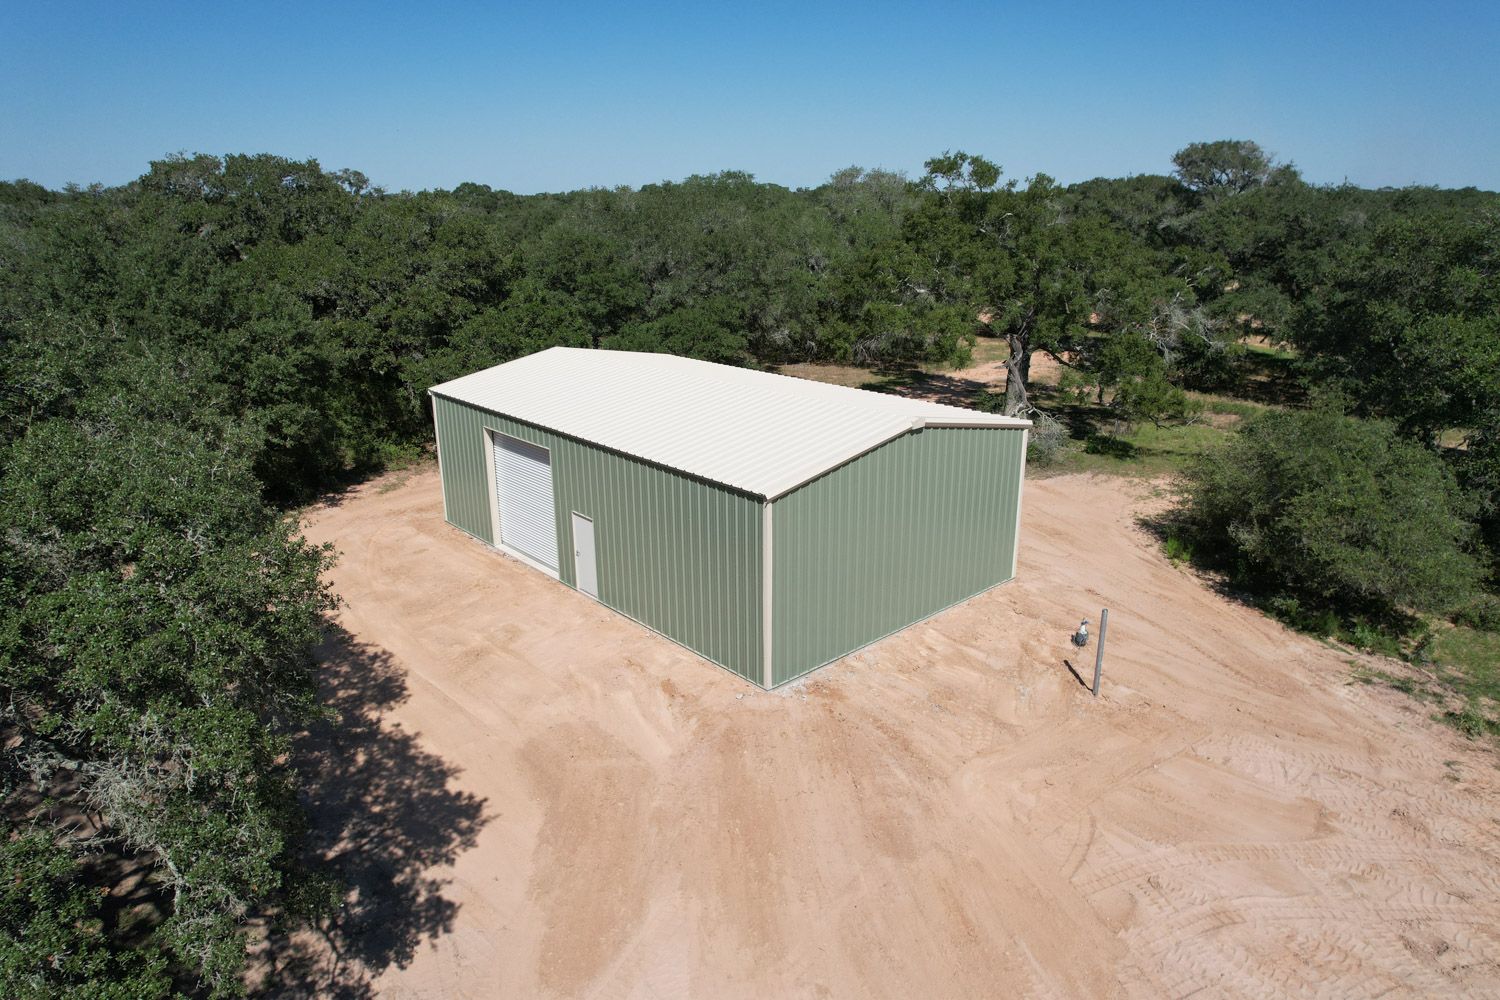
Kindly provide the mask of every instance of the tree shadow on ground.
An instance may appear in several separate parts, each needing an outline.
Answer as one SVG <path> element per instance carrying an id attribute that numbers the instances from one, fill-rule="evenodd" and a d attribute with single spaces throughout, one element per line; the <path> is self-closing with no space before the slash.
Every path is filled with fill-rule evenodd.
<path id="1" fill-rule="evenodd" d="M 1231 388 L 1220 390 L 1223 395 L 1271 406 L 1304 406 L 1307 402 L 1307 387 L 1301 376 L 1301 371 L 1294 357 L 1251 350 L 1239 359 L 1242 375 Z"/>
<path id="2" fill-rule="evenodd" d="M 418 735 L 383 720 L 384 713 L 409 697 L 403 671 L 389 653 L 335 629 L 318 649 L 325 700 L 335 717 L 296 737 L 294 754 L 307 778 L 305 797 L 310 819 L 309 847 L 314 865 L 332 873 L 348 890 L 339 912 L 314 930 L 272 935 L 266 946 L 265 994 L 278 997 L 373 997 L 373 980 L 389 966 L 406 967 L 420 946 L 450 932 L 459 906 L 444 895 L 449 880 L 433 873 L 473 846 L 486 821 L 483 799 L 451 787 L 459 769 L 422 747 Z"/>
<path id="3" fill-rule="evenodd" d="M 872 391 L 882 392 L 972 409 L 976 406 L 980 394 L 989 387 L 983 382 L 969 378 L 963 378 L 948 374 L 926 372 L 914 366 L 888 366 L 875 369 L 877 379 L 861 384 L 860 388 Z"/>
<path id="4" fill-rule="evenodd" d="M 1365 651 L 1399 658 L 1402 639 L 1421 635 L 1425 627 L 1424 617 L 1408 610 L 1362 606 L 1347 596 L 1335 597 L 1296 588 L 1273 579 L 1247 579 L 1235 574 L 1246 572 L 1239 556 L 1205 542 L 1180 504 L 1153 513 L 1136 516 L 1134 524 L 1160 544 L 1166 557 L 1185 571 L 1191 571 L 1201 584 L 1226 600 L 1255 611 L 1291 629 L 1321 641 L 1334 640 Z M 1390 644 L 1381 641 L 1382 637 L 1392 640 Z"/>
<path id="5" fill-rule="evenodd" d="M 1163 555 L 1180 568 L 1191 570 L 1200 583 L 1222 598 L 1253 610 L 1264 611 L 1262 604 L 1251 592 L 1235 584 L 1226 569 L 1232 558 L 1228 554 L 1205 546 L 1199 538 L 1181 505 L 1175 503 L 1154 512 L 1136 515 L 1134 524 L 1154 540 L 1163 551 Z M 1174 542 L 1182 544 L 1174 557 L 1169 546 Z"/>
<path id="6" fill-rule="evenodd" d="M 1086 399 L 1081 400 L 1076 394 L 1045 384 L 1035 384 L 1029 390 L 1029 397 L 1033 404 L 1064 426 L 1070 438 L 1082 442 L 1101 437 L 1116 437 L 1126 431 L 1128 424 L 1120 416 L 1118 412 L 1107 405 Z"/>

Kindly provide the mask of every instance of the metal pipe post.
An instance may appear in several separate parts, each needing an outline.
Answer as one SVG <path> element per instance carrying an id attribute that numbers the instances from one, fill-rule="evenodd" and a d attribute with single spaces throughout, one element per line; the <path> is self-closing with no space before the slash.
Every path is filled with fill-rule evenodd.
<path id="1" fill-rule="evenodd" d="M 1093 696 L 1097 697 L 1100 689 L 1105 643 L 1109 613 L 1108 609 L 1103 609 L 1101 614 L 1097 644 L 1092 690 Z"/>

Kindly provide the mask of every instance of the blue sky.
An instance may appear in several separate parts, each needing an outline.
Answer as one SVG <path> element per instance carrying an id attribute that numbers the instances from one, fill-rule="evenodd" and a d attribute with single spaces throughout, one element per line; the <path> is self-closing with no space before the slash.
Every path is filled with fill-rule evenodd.
<path id="1" fill-rule="evenodd" d="M 1170 154 L 1190 141 L 1253 138 L 1318 182 L 1500 187 L 1500 2 L 1097 3 L 773 4 L 323 4 L 4 4 L 0 20 L 0 178 L 28 177 L 45 184 L 128 181 L 167 152 L 272 152 L 360 170 L 388 189 L 450 187 L 467 179 L 519 192 L 650 182 L 733 168 L 788 186 L 810 186 L 849 164 L 919 172 L 923 159 L 949 148 L 983 153 L 1016 178 L 1043 171 L 1064 181 L 1170 170 Z"/>

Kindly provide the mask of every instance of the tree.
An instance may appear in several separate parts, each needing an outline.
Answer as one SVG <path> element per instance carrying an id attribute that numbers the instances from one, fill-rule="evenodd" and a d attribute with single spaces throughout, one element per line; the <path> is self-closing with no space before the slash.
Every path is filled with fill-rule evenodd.
<path id="1" fill-rule="evenodd" d="M 867 170 L 852 166 L 834 173 L 826 184 L 815 191 L 826 214 L 829 230 L 826 237 L 831 245 L 858 253 L 879 243 L 899 237 L 901 221 L 917 198 L 903 174 L 882 170 Z M 827 266 L 835 266 L 841 255 L 831 254 Z"/>
<path id="2" fill-rule="evenodd" d="M 1029 388 L 1032 355 L 1039 349 L 1059 356 L 1069 341 L 1087 336 L 1086 326 L 1094 301 L 1091 272 L 1100 259 L 1092 253 L 1099 230 L 1090 222 L 1080 222 L 1061 215 L 1057 186 L 1047 175 L 1037 175 L 1021 191 L 1009 191 L 991 203 L 982 229 L 1005 253 L 992 257 L 974 274 L 992 327 L 1008 340 L 1005 413 L 1024 416 L 1030 411 Z"/>
<path id="3" fill-rule="evenodd" d="M 1475 497 L 1478 508 L 1476 513 L 1492 559 L 1492 587 L 1500 573 L 1500 403 L 1496 408 L 1481 416 L 1478 426 L 1468 434 L 1465 448 L 1454 457 L 1454 466 L 1460 482 Z"/>
<path id="4" fill-rule="evenodd" d="M 1500 347 L 1500 213 L 1492 199 L 1490 212 L 1452 212 L 1442 205 L 1382 219 L 1364 241 L 1343 248 L 1324 289 L 1299 309 L 1296 343 L 1304 351 L 1310 376 L 1341 391 L 1360 413 L 1392 419 L 1403 435 L 1434 449 L 1443 449 L 1461 437 L 1462 447 L 1447 452 L 1464 485 L 1479 501 L 1478 515 L 1493 556 L 1500 556 Z"/>
<path id="5" fill-rule="evenodd" d="M 1286 593 L 1321 607 L 1391 617 L 1409 610 L 1446 611 L 1472 594 L 1480 581 L 1482 566 L 1472 553 L 1471 506 L 1442 460 L 1431 452 L 1398 436 L 1391 424 L 1348 417 L 1330 408 L 1307 411 L 1269 411 L 1241 426 L 1229 446 L 1204 455 L 1187 475 L 1183 511 L 1205 551 L 1221 552 L 1239 582 L 1270 593 Z"/>
<path id="6" fill-rule="evenodd" d="M 1172 160 L 1177 178 L 1190 190 L 1204 198 L 1215 199 L 1244 192 L 1267 183 L 1274 171 L 1272 158 L 1257 143 L 1247 140 L 1219 140 L 1190 144 L 1174 154 Z"/>
<path id="7" fill-rule="evenodd" d="M 575 299 L 554 291 L 531 279 L 523 279 L 501 305 L 475 315 L 451 333 L 446 348 L 433 354 L 431 364 L 421 369 L 424 382 L 430 385 L 554 346 L 593 347 L 593 331 Z"/>
<path id="8" fill-rule="evenodd" d="M 545 233 L 528 259 L 528 271 L 548 289 L 567 301 L 589 332 L 590 346 L 594 346 L 639 317 L 647 298 L 648 286 L 639 271 L 630 263 L 628 247 L 611 227 L 598 227 L 599 217 L 595 216 L 554 226 Z"/>
<path id="9" fill-rule="evenodd" d="M 1045 175 L 996 188 L 1000 169 L 982 158 L 959 152 L 932 159 L 919 189 L 927 195 L 907 216 L 904 234 L 911 260 L 899 268 L 911 304 L 925 301 L 966 312 L 972 322 L 1007 340 L 1005 413 L 1031 415 L 1029 392 L 1031 359 L 1042 350 L 1098 386 L 1124 388 L 1132 411 L 1160 419 L 1181 410 L 1185 397 L 1168 382 L 1177 376 L 1177 363 L 1190 356 L 1200 358 L 1224 345 L 1217 325 L 1199 309 L 1193 281 L 1173 273 L 1167 251 L 1142 243 L 1109 212 L 1079 202 Z M 1127 356 L 1149 366 L 1132 368 L 1127 377 L 1120 363 Z M 1149 344 L 1159 356 L 1153 360 L 1131 350 Z M 1127 340 L 1112 351 L 1104 349 L 1117 336 Z"/>
<path id="10" fill-rule="evenodd" d="M 1235 374 L 1235 334 L 1255 331 L 1296 342 L 1308 380 L 1331 385 L 1373 423 L 1292 413 L 1274 431 L 1251 431 L 1197 476 L 1206 538 L 1236 559 L 1249 583 L 1353 607 L 1437 606 L 1473 575 L 1464 518 L 1474 509 L 1500 552 L 1500 281 L 1496 196 L 1471 189 L 1377 191 L 1309 185 L 1250 142 L 1190 145 L 1176 156 L 1177 175 L 1100 179 L 1065 188 L 1045 176 L 1009 182 L 995 162 L 960 150 L 931 158 L 921 179 L 849 167 L 815 189 L 794 191 L 732 171 L 641 187 L 523 196 L 466 183 L 451 192 L 383 193 L 358 172 L 269 155 L 167 157 L 130 184 L 49 191 L 28 182 L 0 183 L 0 696 L 7 798 L 0 993 L 152 994 L 195 975 L 219 993 L 235 989 L 245 919 L 314 913 L 335 889 L 297 866 L 304 817 L 284 732 L 318 710 L 308 650 L 330 599 L 316 581 L 325 556 L 298 543 L 283 508 L 430 444 L 429 385 L 556 344 L 662 351 L 745 365 L 811 359 L 899 366 L 961 362 L 981 331 L 1006 340 L 1008 412 L 1031 412 L 1031 360 L 1039 350 L 1066 364 L 1070 379 L 1131 420 L 1171 420 L 1188 413 L 1187 387 L 1227 382 Z M 161 909 L 127 934 L 95 897 L 112 875 L 100 858 L 146 866 Z M 81 845 L 61 828 L 86 811 L 100 838 Z M 1039 417 L 1033 447 L 1060 440 L 1059 425 Z M 35 956 L 60 957 L 36 978 Z M 1457 497 L 1448 466 L 1475 500 Z"/>
<path id="11" fill-rule="evenodd" d="M 958 361 L 966 357 L 976 327 L 972 309 L 937 284 L 929 262 L 906 239 L 892 239 L 876 244 L 854 259 L 829 281 L 830 315 L 823 324 L 818 347 L 824 359 L 876 366 L 897 366 Z"/>
<path id="12" fill-rule="evenodd" d="M 1068 214 L 1097 213 L 1130 235 L 1138 245 L 1160 250 L 1176 247 L 1174 224 L 1190 209 L 1193 195 L 1175 178 L 1157 175 L 1137 175 L 1119 179 L 1098 178 L 1072 185 L 1065 192 Z"/>
<path id="13" fill-rule="evenodd" d="M 1482 432 L 1489 414 L 1500 408 L 1500 287 L 1500 212 L 1458 224 L 1436 217 L 1396 218 L 1380 224 L 1367 242 L 1352 248 L 1332 271 L 1329 286 L 1321 296 L 1302 305 L 1296 343 L 1309 355 L 1308 365 L 1320 380 L 1338 386 L 1365 413 L 1391 418 L 1408 435 L 1432 446 L 1446 429 Z"/>
<path id="14" fill-rule="evenodd" d="M 722 297 L 707 300 L 701 304 L 678 309 L 658 319 L 645 323 L 627 325 L 619 334 L 605 339 L 602 346 L 612 350 L 664 351 L 675 355 L 726 364 L 740 364 L 745 361 L 747 344 L 742 319 L 734 303 Z"/>
<path id="15" fill-rule="evenodd" d="M 1190 145 L 1176 155 L 1177 177 L 1186 194 L 1181 212 L 1161 219 L 1161 237 L 1188 269 L 1204 276 L 1198 284 L 1198 300 L 1219 320 L 1237 326 L 1241 335 L 1259 335 L 1283 341 L 1289 338 L 1295 309 L 1318 292 L 1336 250 L 1358 238 L 1371 210 L 1367 194 L 1346 185 L 1323 188 L 1306 184 L 1292 165 L 1273 165 L 1271 158 L 1252 142 L 1226 141 Z"/>
<path id="16" fill-rule="evenodd" d="M 1097 385 L 1101 400 L 1106 389 L 1113 392 L 1112 404 L 1125 419 L 1133 422 L 1147 420 L 1157 424 L 1187 418 L 1194 410 L 1184 390 L 1172 382 L 1168 357 L 1156 343 L 1140 333 L 1122 332 L 1106 339 L 1090 360 L 1089 369 Z"/>
<path id="17" fill-rule="evenodd" d="M 969 193 L 989 191 L 995 188 L 1003 172 L 1000 166 L 981 156 L 969 154 L 963 151 L 945 152 L 924 162 L 925 173 L 921 183 L 924 189 L 945 193 L 956 192 Z"/>
<path id="18" fill-rule="evenodd" d="M 126 949 L 114 946 L 101 911 L 102 898 L 97 888 L 84 875 L 80 859 L 45 832 L 29 830 L 0 839 L 0 985 L 11 1000 L 49 1000 L 56 997 L 85 995 L 103 1000 L 144 1000 L 176 996 L 164 955 L 150 947 Z"/>
<path id="19" fill-rule="evenodd" d="M 1001 170 L 985 158 L 949 152 L 928 162 L 928 172 L 918 186 L 927 196 L 908 216 L 903 232 L 909 259 L 896 269 L 911 305 L 920 305 L 929 313 L 942 306 L 946 324 L 953 325 L 961 312 L 973 329 L 983 325 L 1006 339 L 1010 348 L 1005 413 L 1022 416 L 1030 411 L 1026 391 L 1032 354 L 1039 349 L 1058 350 L 1065 333 L 1088 314 L 1083 269 L 1070 251 L 1068 221 L 1061 213 L 1056 184 L 1041 174 L 1019 191 L 1013 182 L 993 191 Z"/>
<path id="20" fill-rule="evenodd" d="M 320 577 L 329 555 L 300 541 L 294 523 L 263 504 L 251 467 L 256 432 L 224 416 L 222 389 L 190 383 L 149 355 L 123 355 L 81 399 L 54 401 L 49 415 L 20 429 L 2 455 L 0 527 L 0 726 L 6 734 L 7 775 L 24 775 L 26 798 L 42 804 L 9 820 L 51 825 L 73 811 L 99 817 L 94 844 L 152 868 L 165 910 L 145 945 L 196 977 L 213 996 L 238 993 L 244 960 L 244 921 L 255 914 L 310 914 L 336 897 L 332 885 L 301 865 L 299 843 L 304 820 L 286 733 L 319 714 L 312 650 L 333 601 Z M 39 865 L 34 854 L 15 863 Z"/>

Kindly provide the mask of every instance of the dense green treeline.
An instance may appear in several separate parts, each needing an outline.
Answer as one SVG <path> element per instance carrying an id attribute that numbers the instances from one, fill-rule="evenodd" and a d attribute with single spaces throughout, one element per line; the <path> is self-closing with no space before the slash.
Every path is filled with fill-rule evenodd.
<path id="1" fill-rule="evenodd" d="M 1500 540 L 1500 203 L 1489 192 L 1312 186 L 1248 142 L 1214 142 L 1179 151 L 1174 173 L 1062 185 L 1045 176 L 1011 182 L 986 158 L 946 152 L 918 178 L 849 168 L 814 189 L 790 190 L 732 172 L 631 189 L 521 196 L 475 184 L 420 194 L 380 192 L 362 174 L 269 156 L 171 157 L 122 187 L 51 191 L 26 182 L 0 183 L 0 679 L 7 837 L 0 849 L 0 993 L 26 998 L 112 981 L 122 997 L 240 990 L 248 930 L 336 919 L 338 880 L 309 861 L 292 736 L 322 717 L 311 650 L 334 599 L 318 581 L 328 555 L 301 542 L 285 515 L 291 505 L 418 451 L 430 440 L 428 385 L 552 345 L 663 351 L 747 366 L 822 360 L 889 368 L 960 363 L 981 337 L 1005 341 L 1011 378 L 1003 399 L 975 401 L 1049 422 L 1045 401 L 1031 392 L 1030 361 L 1041 353 L 1063 362 L 1065 388 L 1136 422 L 1192 419 L 1195 389 L 1231 389 L 1247 379 L 1246 337 L 1289 346 L 1313 408 L 1270 417 L 1198 472 L 1194 494 L 1201 537 L 1235 554 L 1246 576 L 1311 601 L 1441 613 L 1472 607 Z M 126 919 L 94 898 L 127 871 L 150 871 L 149 915 Z"/>
<path id="2" fill-rule="evenodd" d="M 732 173 L 643 189 L 520 198 L 468 184 L 451 193 L 387 195 L 369 190 L 361 177 L 267 157 L 200 158 L 161 162 L 125 188 L 55 194 L 22 184 L 6 188 L 3 250 L 9 275 L 0 292 L 0 314 L 11 331 L 64 321 L 84 340 L 114 339 L 120 352 L 160 348 L 197 364 L 202 376 L 228 392 L 231 408 L 260 434 L 258 471 L 272 497 L 307 497 L 350 469 L 376 465 L 429 435 L 424 390 L 436 381 L 554 344 L 664 350 L 727 362 L 848 356 L 850 332 L 823 333 L 845 290 L 833 283 L 871 245 L 894 238 L 909 194 L 898 177 L 850 172 L 819 192 L 791 192 Z"/>
<path id="3" fill-rule="evenodd" d="M 816 189 L 791 191 L 734 172 L 645 187 L 522 197 L 467 183 L 451 192 L 382 194 L 360 175 L 261 155 L 167 159 L 124 188 L 50 192 L 22 182 L 0 188 L 1 320 L 11 332 L 58 324 L 114 351 L 165 350 L 229 394 L 231 410 L 259 433 L 257 471 L 273 500 L 310 496 L 349 469 L 376 466 L 428 437 L 423 389 L 448 377 L 553 344 L 659 350 L 743 365 L 815 360 L 891 365 L 958 360 L 976 333 L 1009 337 L 1018 374 L 1008 408 L 1021 409 L 1033 352 L 1065 353 L 1079 375 L 1149 409 L 1169 406 L 1170 385 L 1204 386 L 1233 378 L 1238 337 L 1250 331 L 1299 345 L 1322 383 L 1340 386 L 1365 413 L 1392 415 L 1416 433 L 1478 426 L 1477 401 L 1442 403 L 1443 384 L 1484 363 L 1471 342 L 1492 333 L 1495 196 L 1476 191 L 1379 191 L 1311 186 L 1246 143 L 1217 143 L 1183 150 L 1177 176 L 1098 180 L 1064 188 L 1044 176 L 1004 185 L 992 163 L 962 153 L 934 159 L 921 182 L 850 168 Z M 1373 317 L 1357 313 L 1372 292 L 1389 298 L 1389 331 L 1364 337 Z M 1398 335 L 1426 360 L 1382 367 Z M 1429 362 L 1436 391 L 1407 393 Z"/>

